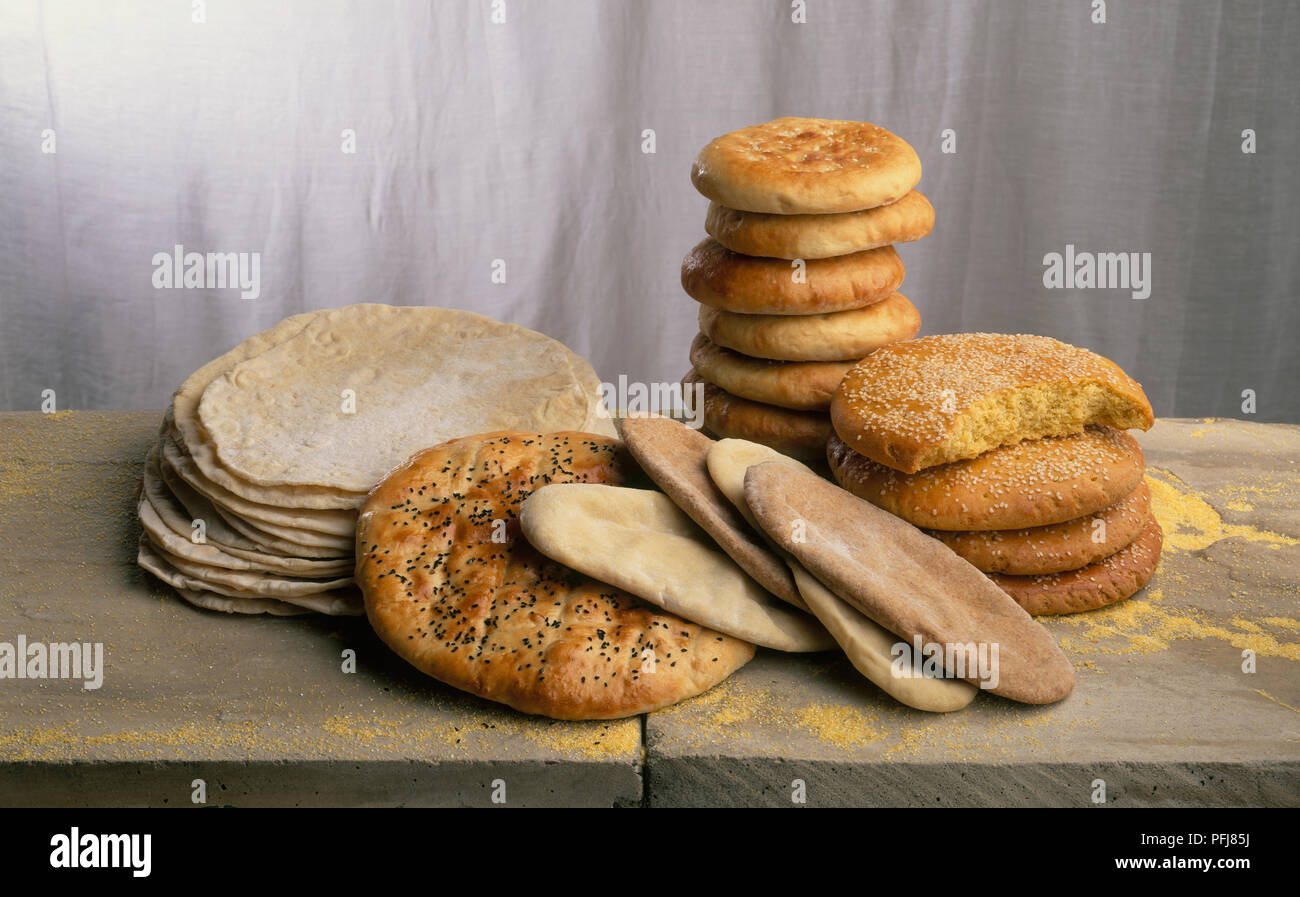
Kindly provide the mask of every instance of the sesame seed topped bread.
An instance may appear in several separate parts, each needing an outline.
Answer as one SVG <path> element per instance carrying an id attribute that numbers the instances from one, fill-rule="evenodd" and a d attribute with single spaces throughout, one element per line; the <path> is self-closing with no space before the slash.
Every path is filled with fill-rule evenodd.
<path id="1" fill-rule="evenodd" d="M 702 333 L 697 335 L 690 348 L 690 362 L 701 377 L 735 395 L 755 401 L 797 410 L 827 409 L 843 376 L 853 365 L 854 361 L 788 362 L 753 358 L 716 345 Z"/>
<path id="2" fill-rule="evenodd" d="M 704 380 L 692 369 L 681 381 L 688 387 L 698 383 L 703 384 L 703 422 L 708 431 L 718 437 L 742 439 L 763 444 L 794 458 L 820 465 L 825 463 L 826 444 L 832 432 L 829 418 L 824 411 L 804 411 L 788 409 L 735 396 Z"/>
<path id="3" fill-rule="evenodd" d="M 776 461 L 749 467 L 745 476 L 745 499 L 764 531 L 834 594 L 909 645 L 918 637 L 928 644 L 986 646 L 990 660 L 996 645 L 996 684 L 991 677 L 960 675 L 967 680 L 983 679 L 991 692 L 1013 700 L 1038 704 L 1064 699 L 1075 685 L 1072 667 L 1048 631 L 986 577 L 939 542 L 909 524 L 821 478 Z"/>
<path id="4" fill-rule="evenodd" d="M 1126 497 L 1094 514 L 1047 526 L 1015 530 L 952 532 L 933 530 L 929 533 L 983 572 L 1038 576 L 1072 570 L 1092 564 L 1121 550 L 1136 539 L 1151 517 L 1149 490 L 1143 482 Z"/>
<path id="5" fill-rule="evenodd" d="M 860 211 L 831 214 L 784 215 L 741 211 L 712 202 L 706 216 L 705 231 L 726 248 L 745 255 L 791 259 L 822 259 L 920 239 L 932 231 L 935 215 L 932 205 L 919 191 L 912 190 L 897 202 Z"/>
<path id="6" fill-rule="evenodd" d="M 934 335 L 887 346 L 862 359 L 845 377 L 831 405 L 832 422 L 841 439 L 856 452 L 906 474 L 941 464 L 975 457 L 994 448 L 1025 440 L 1076 433 L 1089 425 L 1149 429 L 1155 418 L 1142 388 L 1111 361 L 1084 349 L 1043 336 L 979 333 Z"/>
<path id="7" fill-rule="evenodd" d="M 684 257 L 681 270 L 681 284 L 687 294 L 704 305 L 741 314 L 801 315 L 826 313 L 864 307 L 884 300 L 902 284 L 905 272 L 902 262 L 892 245 L 827 259 L 809 260 L 800 265 L 787 260 L 749 256 L 733 252 L 711 238 L 705 238 Z"/>
<path id="8" fill-rule="evenodd" d="M 616 440 L 595 434 L 499 432 L 458 439 L 421 451 L 387 475 L 368 496 L 358 523 L 356 579 L 364 594 L 367 617 L 382 640 L 413 666 L 449 685 L 526 712 L 564 719 L 612 719 L 654 710 L 707 690 L 752 658 L 754 646 L 686 621 L 544 557 L 521 536 L 518 514 L 523 501 L 546 483 L 580 482 L 624 484 L 636 469 Z"/>
<path id="9" fill-rule="evenodd" d="M 1051 615 L 1075 613 L 1097 609 L 1131 597 L 1148 583 L 1158 567 L 1164 532 L 1152 516 L 1135 540 L 1118 552 L 1080 569 L 1042 576 L 1022 576 L 989 574 L 989 578 L 1027 611 L 1035 615 Z"/>
<path id="10" fill-rule="evenodd" d="M 707 460 L 714 441 L 679 422 L 660 417 L 626 418 L 621 423 L 623 439 L 632 455 L 655 483 L 743 569 L 773 595 L 802 610 L 806 608 L 786 564 L 750 526 L 714 483 L 708 471 Z"/>
<path id="11" fill-rule="evenodd" d="M 1138 443 L 1124 431 L 1106 427 L 1091 427 L 1081 433 L 1030 440 L 998 448 L 974 458 L 905 474 L 856 453 L 834 434 L 828 443 L 827 456 L 834 478 L 843 488 L 918 526 L 943 530 L 1008 530 L 1051 525 L 1093 514 L 1129 495 L 1139 485 L 1146 465 Z"/>
<path id="12" fill-rule="evenodd" d="M 698 155 L 690 175 L 693 184 L 704 196 L 732 209 L 780 214 L 850 212 L 892 203 L 906 195 L 921 178 L 921 163 L 913 147 L 884 128 L 865 122 L 810 118 L 785 117 L 728 133 L 711 141 Z"/>
<path id="13" fill-rule="evenodd" d="M 900 293 L 893 293 L 882 301 L 863 308 L 829 313 L 797 316 L 785 315 L 747 315 L 723 311 L 701 304 L 699 311 L 699 329 L 715 344 L 755 358 L 792 361 L 856 361 L 887 344 L 913 338 L 921 327 L 921 315 L 914 305 Z"/>

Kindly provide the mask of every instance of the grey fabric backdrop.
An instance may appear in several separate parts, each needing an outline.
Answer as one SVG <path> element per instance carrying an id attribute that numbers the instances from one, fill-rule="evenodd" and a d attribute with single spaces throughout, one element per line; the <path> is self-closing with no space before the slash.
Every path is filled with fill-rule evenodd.
<path id="1" fill-rule="evenodd" d="M 506 23 L 492 23 L 493 3 L 206 2 L 206 23 L 193 23 L 191 2 L 70 3 L 3 0 L 0 21 L 0 409 L 38 408 L 42 388 L 55 388 L 61 407 L 161 407 L 185 374 L 238 341 L 293 312 L 360 301 L 461 306 L 547 332 L 589 357 L 605 379 L 668 380 L 682 375 L 696 310 L 677 284 L 681 256 L 701 237 L 706 203 L 688 184 L 690 160 L 713 135 L 787 113 L 874 120 L 913 142 L 925 166 L 921 186 L 938 210 L 934 234 L 901 250 L 908 269 L 904 291 L 923 310 L 924 331 L 1037 331 L 1099 350 L 1142 380 L 1160 415 L 1241 415 L 1241 390 L 1257 391 L 1259 420 L 1300 420 L 1297 354 L 1300 222 L 1300 7 L 1295 3 L 1108 3 L 1105 24 L 1092 23 L 1093 2 L 806 2 L 807 24 L 792 24 L 790 2 L 505 2 Z M 1088 251 L 1151 252 L 1153 292 L 1140 302 L 1123 290 L 1045 290 L 1042 257 L 1069 244 Z M 261 253 L 261 297 L 251 301 L 230 290 L 154 290 L 152 257 L 180 243 L 188 250 Z M 491 283 L 492 261 L 505 259 L 507 283 Z M 341 152 L 344 128 L 356 131 L 356 154 Z M 1245 128 L 1257 132 L 1257 153 L 1241 152 Z M 656 153 L 641 152 L 643 129 L 655 129 Z M 940 152 L 944 129 L 956 132 L 956 153 Z M 54 130 L 56 153 L 41 152 L 44 130 Z"/>

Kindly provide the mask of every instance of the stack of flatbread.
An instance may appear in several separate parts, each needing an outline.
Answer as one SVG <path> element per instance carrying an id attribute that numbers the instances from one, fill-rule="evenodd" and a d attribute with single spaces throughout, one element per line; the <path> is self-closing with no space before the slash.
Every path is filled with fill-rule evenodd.
<path id="1" fill-rule="evenodd" d="M 364 610 L 353 579 L 356 515 L 372 486 L 419 449 L 465 435 L 498 429 L 579 430 L 613 435 L 613 428 L 600 406 L 600 384 L 590 365 L 562 344 L 536 332 L 459 310 L 367 304 L 295 315 L 254 336 L 192 374 L 175 393 L 157 440 L 146 459 L 138 506 L 142 526 L 138 562 L 197 606 L 234 613 L 358 615 Z"/>
<path id="2" fill-rule="evenodd" d="M 905 268 L 893 244 L 919 240 L 932 230 L 934 207 L 915 187 L 921 176 L 921 162 L 910 144 L 883 128 L 863 122 L 805 118 L 782 118 L 717 137 L 700 152 L 692 171 L 692 184 L 711 201 L 706 218 L 707 237 L 688 253 L 681 268 L 682 289 L 699 303 L 699 332 L 689 349 L 692 368 L 682 382 L 697 401 L 702 397 L 704 425 L 717 436 L 755 441 L 801 459 L 822 463 L 831 428 L 827 410 L 836 387 L 852 364 L 883 346 L 916 336 L 922 323 L 918 309 L 899 292 Z"/>

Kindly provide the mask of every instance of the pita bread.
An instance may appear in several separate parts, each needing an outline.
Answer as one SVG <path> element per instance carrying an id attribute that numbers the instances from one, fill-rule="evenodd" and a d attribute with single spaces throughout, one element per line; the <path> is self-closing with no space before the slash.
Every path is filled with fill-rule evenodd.
<path id="1" fill-rule="evenodd" d="M 775 361 L 750 357 L 715 344 L 700 332 L 691 343 L 690 361 L 700 377 L 733 395 L 754 401 L 796 410 L 824 410 L 829 406 L 845 373 L 853 367 L 854 361 L 804 362 Z"/>
<path id="2" fill-rule="evenodd" d="M 592 425 L 600 399 L 600 383 L 589 365 L 557 341 L 536 332 L 469 312 L 439 308 L 359 305 L 320 313 L 297 334 L 219 374 L 204 390 L 198 409 L 199 422 L 211 440 L 220 463 L 235 476 L 260 486 L 332 488 L 353 493 L 364 492 L 417 449 L 469 434 L 507 428 L 552 432 Z M 355 400 L 345 408 L 345 392 Z"/>
<path id="3" fill-rule="evenodd" d="M 564 719 L 613 719 L 658 709 L 709 689 L 752 658 L 754 646 L 666 613 L 619 589 L 599 582 L 546 558 L 521 537 L 518 512 L 532 491 L 549 483 L 584 482 L 623 485 L 635 469 L 616 439 L 574 432 L 552 434 L 501 432 L 457 439 L 420 452 L 385 477 L 369 496 L 358 523 L 358 576 L 371 626 L 390 648 L 420 670 L 454 687 L 526 712 Z"/>
<path id="4" fill-rule="evenodd" d="M 707 532 L 730 557 L 765 589 L 800 610 L 807 610 L 786 565 L 747 524 L 744 518 L 717 488 L 708 472 L 707 458 L 714 441 L 679 422 L 660 417 L 623 419 L 622 430 L 625 443 L 642 468 L 679 508 Z"/>
<path id="5" fill-rule="evenodd" d="M 537 489 L 523 505 L 520 514 L 521 529 L 531 544 L 547 556 L 603 582 L 610 583 L 679 616 L 759 646 L 787 652 L 810 652 L 830 649 L 835 644 L 823 627 L 811 616 L 795 611 L 760 587 L 666 496 L 659 492 L 593 484 L 555 484 Z"/>
<path id="6" fill-rule="evenodd" d="M 864 676 L 900 703 L 926 712 L 949 712 L 962 709 L 973 700 L 979 688 L 964 680 L 948 678 L 928 678 L 921 676 L 896 676 L 893 669 L 894 656 L 892 652 L 899 639 L 838 597 L 798 563 L 792 560 L 792 572 L 804 598 L 818 618 L 830 632 L 855 668 Z"/>
<path id="7" fill-rule="evenodd" d="M 818 259 L 840 256 L 883 246 L 919 240 L 932 230 L 935 214 L 932 205 L 918 190 L 912 190 L 897 202 L 862 211 L 825 214 L 774 214 L 740 211 L 727 208 L 716 202 L 709 203 L 705 228 L 707 233 L 728 249 L 744 255 L 788 259 Z"/>
<path id="8" fill-rule="evenodd" d="M 894 292 L 880 302 L 863 308 L 823 314 L 801 315 L 774 315 L 736 314 L 701 305 L 698 317 L 700 331 L 714 344 L 749 357 L 773 360 L 822 362 L 860 359 L 885 345 L 914 337 L 921 327 L 920 313 L 910 301 L 900 293 Z"/>
<path id="9" fill-rule="evenodd" d="M 827 481 L 781 463 L 766 462 L 747 469 L 744 497 L 766 533 L 799 560 L 807 570 L 843 600 L 909 644 L 918 636 L 926 645 L 982 647 L 990 658 L 996 646 L 996 684 L 989 682 L 991 692 L 1023 703 L 1051 703 L 1065 698 L 1075 685 L 1072 667 L 1049 633 L 985 575 L 915 527 Z"/>
<path id="10" fill-rule="evenodd" d="M 896 700 L 914 708 L 934 712 L 945 712 L 960 709 L 972 700 L 977 689 L 963 680 L 898 677 L 893 674 L 893 648 L 899 639 L 844 602 L 806 571 L 792 555 L 777 547 L 789 566 L 801 595 L 814 615 L 820 620 L 859 672 Z M 707 455 L 709 472 L 717 486 L 756 529 L 762 530 L 744 498 L 744 476 L 749 467 L 770 461 L 782 463 L 814 475 L 806 466 L 766 446 L 737 439 L 727 439 L 716 442 Z"/>

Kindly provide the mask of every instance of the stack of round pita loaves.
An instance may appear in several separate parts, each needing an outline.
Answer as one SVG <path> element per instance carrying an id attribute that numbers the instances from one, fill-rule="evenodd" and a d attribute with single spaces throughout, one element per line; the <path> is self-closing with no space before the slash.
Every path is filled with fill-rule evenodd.
<path id="1" fill-rule="evenodd" d="M 1138 444 L 1125 430 L 1153 426 L 1153 412 L 1142 388 L 1114 363 L 1087 350 L 1045 336 L 967 333 L 930 336 L 891 345 L 865 358 L 848 372 L 830 404 L 834 431 L 826 452 L 834 478 L 847 490 L 927 531 L 985 574 L 1031 614 L 1062 614 L 1090 610 L 1128 598 L 1147 584 L 1158 564 L 1162 539 L 1143 480 L 1145 461 Z"/>
<path id="2" fill-rule="evenodd" d="M 922 325 L 918 310 L 898 291 L 905 269 L 892 244 L 918 240 L 930 232 L 935 214 L 928 200 L 914 188 L 921 176 L 921 164 L 913 148 L 891 132 L 869 123 L 807 118 L 782 118 L 718 137 L 697 156 L 691 175 L 694 186 L 711 201 L 705 224 L 709 236 L 688 253 L 680 270 L 683 289 L 699 303 L 699 332 L 690 349 L 692 369 L 682 381 L 690 396 L 702 387 L 704 425 L 717 436 L 755 441 L 805 461 L 822 458 L 831 429 L 826 410 L 841 378 L 856 361 L 886 345 L 915 336 Z"/>
<path id="3" fill-rule="evenodd" d="M 574 429 L 613 434 L 612 426 L 601 410 L 599 382 L 590 365 L 560 343 L 534 331 L 458 310 L 364 304 L 296 315 L 247 340 L 192 374 L 175 393 L 158 438 L 147 457 L 137 506 L 142 526 L 138 562 L 199 607 L 236 613 L 360 615 L 364 609 L 354 579 L 356 516 L 372 486 L 417 450 L 464 435 L 512 426 L 543 432 Z"/>

